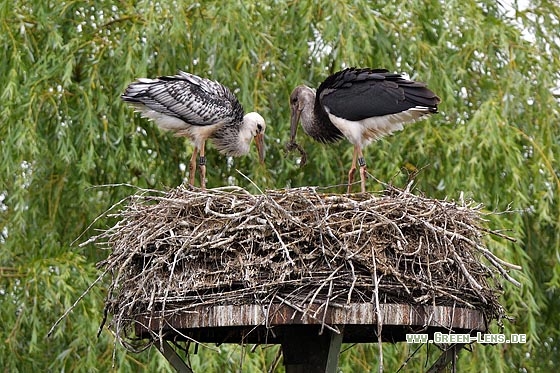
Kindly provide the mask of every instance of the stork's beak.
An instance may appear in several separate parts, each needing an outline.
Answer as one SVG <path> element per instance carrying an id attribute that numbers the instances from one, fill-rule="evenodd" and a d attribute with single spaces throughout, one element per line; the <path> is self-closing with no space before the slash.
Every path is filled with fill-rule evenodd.
<path id="1" fill-rule="evenodd" d="M 291 107 L 291 124 L 290 139 L 290 143 L 294 143 L 300 118 L 301 113 L 303 109 L 298 106 L 300 105 L 296 105 Z"/>
<path id="2" fill-rule="evenodd" d="M 264 133 L 258 133 L 254 138 L 258 153 L 259 161 L 262 164 L 264 164 L 265 154 L 264 135 Z"/>

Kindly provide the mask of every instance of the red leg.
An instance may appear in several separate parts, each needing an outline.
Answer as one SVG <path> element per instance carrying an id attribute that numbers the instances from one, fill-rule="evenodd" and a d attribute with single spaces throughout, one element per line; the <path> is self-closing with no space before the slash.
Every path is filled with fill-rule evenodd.
<path id="1" fill-rule="evenodd" d="M 205 147 L 205 142 L 203 142 L 201 147 L 200 150 L 200 154 L 198 162 L 199 167 L 200 171 L 200 181 L 201 189 L 206 189 L 206 176 L 205 178 L 206 170 Z"/>
<path id="2" fill-rule="evenodd" d="M 196 167 L 196 163 L 198 151 L 198 147 L 195 147 L 190 160 L 189 169 L 189 185 L 194 186 Z"/>
<path id="3" fill-rule="evenodd" d="M 360 168 L 361 191 L 363 193 L 367 192 L 366 191 L 366 181 L 367 177 L 366 170 L 366 164 L 361 149 L 360 149 L 358 157 L 358 164 Z"/>
<path id="4" fill-rule="evenodd" d="M 359 146 L 355 145 L 354 150 L 352 164 L 348 174 L 348 184 L 347 193 L 350 194 L 351 192 L 351 186 L 353 182 L 355 171 L 356 173 L 356 166 L 357 158 L 359 151 L 361 154 L 361 149 L 360 151 Z"/>

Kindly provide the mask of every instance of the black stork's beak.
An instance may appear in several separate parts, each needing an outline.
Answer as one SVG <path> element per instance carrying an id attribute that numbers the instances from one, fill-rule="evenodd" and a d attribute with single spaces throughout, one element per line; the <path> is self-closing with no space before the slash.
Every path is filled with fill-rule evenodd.
<path id="1" fill-rule="evenodd" d="M 303 109 L 297 102 L 291 105 L 291 117 L 290 138 L 290 143 L 294 143 L 296 137 L 298 124 L 299 124 L 301 113 Z"/>
<path id="2" fill-rule="evenodd" d="M 260 164 L 264 164 L 265 156 L 265 154 L 264 133 L 259 133 L 254 137 L 259 159 Z"/>
<path id="3" fill-rule="evenodd" d="M 307 159 L 307 155 L 303 148 L 298 144 L 295 141 L 297 130 L 302 112 L 305 104 L 298 99 L 299 86 L 294 91 L 291 96 L 290 101 L 291 116 L 290 129 L 290 141 L 286 145 L 286 151 L 290 152 L 295 149 L 297 149 L 301 156 L 300 165 L 301 167 L 305 165 Z"/>

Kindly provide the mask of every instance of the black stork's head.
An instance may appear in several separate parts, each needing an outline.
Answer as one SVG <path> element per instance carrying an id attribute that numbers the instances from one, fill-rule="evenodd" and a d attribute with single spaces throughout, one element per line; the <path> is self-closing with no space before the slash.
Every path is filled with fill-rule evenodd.
<path id="1" fill-rule="evenodd" d="M 311 88 L 304 85 L 300 85 L 293 90 L 290 97 L 291 121 L 290 142 L 294 144 L 298 125 L 301 119 L 304 130 L 313 123 L 313 108 L 315 100 L 315 91 Z"/>

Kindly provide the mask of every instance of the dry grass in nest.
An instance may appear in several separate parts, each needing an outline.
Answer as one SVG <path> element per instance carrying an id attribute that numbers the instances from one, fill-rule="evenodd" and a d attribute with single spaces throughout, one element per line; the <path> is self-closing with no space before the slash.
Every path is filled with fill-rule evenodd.
<path id="1" fill-rule="evenodd" d="M 304 311 L 312 305 L 344 305 L 350 303 L 381 303 L 453 305 L 477 309 L 483 312 L 487 320 L 500 320 L 505 314 L 498 300 L 503 279 L 518 283 L 508 275 L 508 269 L 517 267 L 498 258 L 485 247 L 482 239 L 485 234 L 499 234 L 480 227 L 484 220 L 479 205 L 430 199 L 388 186 L 384 193 L 346 195 L 318 193 L 316 187 L 269 191 L 256 196 L 239 187 L 227 187 L 209 190 L 189 189 L 181 186 L 166 193 L 145 191 L 130 197 L 124 209 L 112 216 L 118 219 L 116 225 L 89 240 L 109 250 L 108 258 L 98 265 L 112 276 L 105 306 L 106 316 L 110 315 L 109 326 L 122 342 L 127 339 L 136 319 L 141 316 L 157 315 L 166 317 L 204 305 L 240 304 L 278 302 Z"/>

